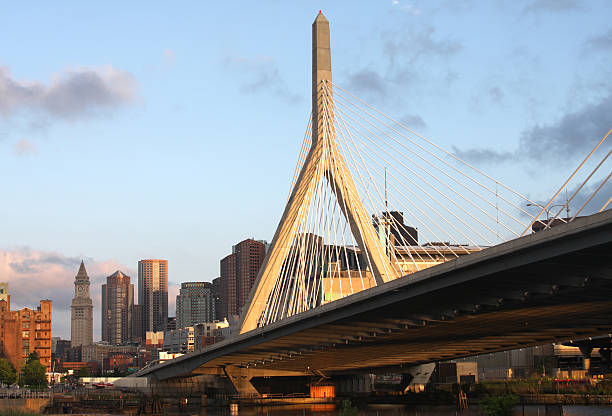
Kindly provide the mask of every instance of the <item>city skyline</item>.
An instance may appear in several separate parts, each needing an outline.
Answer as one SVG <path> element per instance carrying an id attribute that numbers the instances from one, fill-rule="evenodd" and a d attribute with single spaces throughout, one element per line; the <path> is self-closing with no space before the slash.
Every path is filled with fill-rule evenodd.
<path id="1" fill-rule="evenodd" d="M 40 32 L 26 33 L 15 25 L 29 9 L 11 5 L 7 26 L 0 30 L 20 34 L 21 46 L 10 45 L 11 36 L 0 36 L 0 85 L 37 86 L 46 93 L 29 101 L 17 95 L 0 103 L 0 175 L 13 179 L 4 195 L 13 202 L 0 207 L 2 217 L 12 219 L 0 227 L 0 281 L 8 280 L 16 306 L 29 306 L 46 297 L 54 299 L 54 336 L 66 320 L 73 277 L 83 257 L 90 274 L 94 304 L 94 339 L 99 339 L 100 283 L 118 268 L 135 277 L 138 259 L 163 257 L 173 265 L 169 286 L 170 314 L 181 281 L 210 281 L 219 276 L 219 261 L 236 242 L 248 237 L 270 240 L 283 205 L 306 124 L 309 87 L 309 27 L 314 9 L 304 3 L 292 8 L 276 5 L 249 5 L 237 10 L 210 6 L 171 12 L 176 21 L 160 25 L 160 9 L 145 10 L 141 35 L 136 36 L 130 23 L 143 10 L 128 5 L 121 17 L 99 9 L 100 19 L 84 28 L 78 17 L 90 14 L 94 6 L 69 6 L 72 17 L 60 17 L 41 6 L 31 17 Z M 506 4 L 480 5 L 392 1 L 374 6 L 363 3 L 325 4 L 325 12 L 335 26 L 333 63 L 337 81 L 445 146 L 481 164 L 495 176 L 543 201 L 565 178 L 594 136 L 597 126 L 610 126 L 611 114 L 602 112 L 612 100 L 609 81 L 610 37 L 604 17 L 610 4 L 566 2 L 563 8 L 536 1 L 513 7 Z M 539 158 L 540 169 L 526 169 L 516 157 L 533 149 L 525 139 L 536 137 L 556 149 L 553 159 Z M 98 100 L 79 102 L 72 93 L 85 85 L 100 93 L 96 86 L 112 87 Z M 591 121 L 586 129 L 562 134 L 565 118 Z M 240 198 L 231 194 L 251 171 L 259 172 L 258 185 L 241 189 Z M 271 16 L 279 19 L 283 37 L 259 23 Z M 219 18 L 202 28 L 192 16 L 213 14 Z M 219 32 L 227 36 L 220 45 L 208 47 L 204 40 Z M 53 32 L 45 19 L 52 14 L 66 30 Z M 111 160 L 123 166 L 118 171 L 94 168 Z M 60 55 L 51 57 L 52 41 L 65 44 Z M 102 30 L 107 19 L 115 22 L 115 34 Z M 168 199 L 159 195 L 159 184 L 172 188 Z M 477 30 L 467 26 L 483 21 L 491 22 Z M 229 30 L 235 20 L 242 23 L 237 31 Z M 166 158 L 170 169 L 157 171 Z M 138 55 L 131 52 L 139 45 L 146 45 Z M 117 210 L 106 202 L 121 200 Z M 40 33 L 46 30 L 54 35 L 41 39 Z M 587 145 L 575 140 L 585 134 Z M 157 25 L 167 29 L 158 33 L 154 29 Z M 120 43 L 135 36 L 125 47 Z"/>

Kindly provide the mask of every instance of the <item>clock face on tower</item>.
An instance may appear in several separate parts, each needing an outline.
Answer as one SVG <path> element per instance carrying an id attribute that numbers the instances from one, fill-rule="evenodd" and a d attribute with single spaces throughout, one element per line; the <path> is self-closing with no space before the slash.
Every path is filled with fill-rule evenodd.
<path id="1" fill-rule="evenodd" d="M 81 294 L 83 293 L 85 288 L 83 286 L 79 286 L 78 289 L 78 293 Z"/>

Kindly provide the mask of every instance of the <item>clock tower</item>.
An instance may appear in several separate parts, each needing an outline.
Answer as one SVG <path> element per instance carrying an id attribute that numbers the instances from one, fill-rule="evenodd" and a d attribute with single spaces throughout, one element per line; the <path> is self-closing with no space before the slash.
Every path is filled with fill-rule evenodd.
<path id="1" fill-rule="evenodd" d="M 83 261 L 82 261 L 74 281 L 75 293 L 71 307 L 71 347 L 93 344 L 93 306 L 89 291 L 90 283 Z"/>

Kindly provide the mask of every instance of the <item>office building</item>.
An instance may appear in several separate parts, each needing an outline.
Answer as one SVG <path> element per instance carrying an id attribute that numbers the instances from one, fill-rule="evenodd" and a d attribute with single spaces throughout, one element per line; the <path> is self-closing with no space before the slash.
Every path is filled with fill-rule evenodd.
<path id="1" fill-rule="evenodd" d="M 130 277 L 118 270 L 107 278 L 107 283 L 102 285 L 102 309 L 101 313 L 102 327 L 102 340 L 112 345 L 120 345 L 129 342 L 131 338 L 132 327 L 132 312 L 134 292 L 133 284 L 130 283 Z"/>
<path id="2" fill-rule="evenodd" d="M 229 328 L 229 322 L 225 320 L 221 322 L 218 321 L 199 323 L 194 326 L 195 346 L 193 347 L 197 350 L 202 349 L 209 345 L 219 342 L 225 339 L 223 330 Z"/>
<path id="3" fill-rule="evenodd" d="M 138 262 L 138 302 L 143 308 L 143 331 L 161 331 L 165 330 L 167 326 L 168 310 L 168 261 L 157 259 L 147 259 Z"/>
<path id="4" fill-rule="evenodd" d="M 416 228 L 409 226 L 404 223 L 404 217 L 403 212 L 395 211 L 388 211 L 383 213 L 379 216 L 373 215 L 372 218 L 373 225 L 383 246 L 383 247 L 396 246 L 407 246 L 418 245 L 418 232 Z"/>
<path id="5" fill-rule="evenodd" d="M 257 241 L 253 239 L 247 239 L 233 246 L 231 254 L 222 259 L 220 263 L 221 275 L 219 284 L 220 292 L 219 299 L 221 315 L 228 318 L 234 315 L 239 315 L 243 306 L 247 303 L 250 292 L 265 256 L 267 243 L 264 241 Z"/>
<path id="6" fill-rule="evenodd" d="M 211 322 L 215 320 L 215 298 L 213 288 L 213 284 L 209 282 L 186 282 L 181 284 L 180 292 L 176 299 L 176 328 L 182 328 L 205 322 Z"/>
<path id="7" fill-rule="evenodd" d="M 93 342 L 93 305 L 90 296 L 90 282 L 83 261 L 82 261 L 74 281 L 75 293 L 71 307 L 71 345 L 74 347 L 82 345 L 91 345 Z"/>
<path id="8" fill-rule="evenodd" d="M 195 334 L 194 327 L 187 327 L 168 331 L 164 331 L 163 346 L 164 351 L 175 353 L 185 353 L 194 351 L 195 347 Z"/>
<path id="9" fill-rule="evenodd" d="M 140 344 L 144 342 L 145 339 L 144 322 L 143 306 L 135 304 L 132 307 L 132 312 L 131 337 L 131 341 L 135 343 Z"/>
<path id="10" fill-rule="evenodd" d="M 7 358 L 18 371 L 31 353 L 36 352 L 42 364 L 48 373 L 51 369 L 51 300 L 42 300 L 36 310 L 27 307 L 11 312 L 10 297 L 8 293 L 8 285 L 5 285 L 6 297 L 0 300 L 0 356 Z"/>
<path id="11" fill-rule="evenodd" d="M 233 252 L 236 256 L 236 275 L 237 281 L 236 285 L 237 303 L 238 314 L 240 314 L 242 307 L 247 303 L 251 289 L 253 286 L 266 253 L 266 242 L 248 239 L 239 243 L 233 247 Z"/>
<path id="12" fill-rule="evenodd" d="M 221 288 L 221 278 L 219 277 L 212 280 L 212 288 L 214 300 L 215 314 L 214 320 L 223 320 L 223 316 L 219 316 L 222 315 L 220 308 L 221 308 L 220 302 Z"/>
<path id="13" fill-rule="evenodd" d="M 177 318 L 175 317 L 168 317 L 167 321 L 166 330 L 172 330 L 177 329 Z"/>
<path id="14" fill-rule="evenodd" d="M 237 314 L 236 274 L 236 258 L 235 254 L 231 254 L 220 260 L 220 287 L 221 291 L 220 296 L 220 312 L 222 317 L 229 317 Z"/>

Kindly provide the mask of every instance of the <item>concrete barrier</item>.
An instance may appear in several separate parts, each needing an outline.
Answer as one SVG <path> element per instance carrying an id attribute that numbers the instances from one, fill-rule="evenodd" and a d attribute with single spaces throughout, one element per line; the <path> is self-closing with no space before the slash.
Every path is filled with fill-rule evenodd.
<path id="1" fill-rule="evenodd" d="M 42 413 L 47 406 L 51 404 L 51 398 L 8 398 L 0 400 L 0 411 L 18 411 L 38 413 Z"/>

